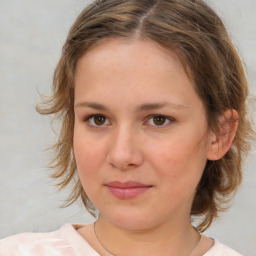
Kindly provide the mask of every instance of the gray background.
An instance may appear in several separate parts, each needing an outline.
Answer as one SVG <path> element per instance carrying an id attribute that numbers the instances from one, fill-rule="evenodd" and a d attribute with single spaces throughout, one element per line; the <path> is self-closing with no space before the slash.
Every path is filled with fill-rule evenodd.
<path id="1" fill-rule="evenodd" d="M 49 125 L 49 117 L 41 116 L 35 112 L 35 105 L 39 100 L 39 92 L 49 95 L 53 70 L 58 60 L 68 30 L 75 18 L 87 4 L 90 1 L 72 0 L 0 0 L 0 158 L 0 238 L 17 233 L 27 231 L 53 231 L 65 223 L 86 223 L 93 220 L 80 204 L 76 204 L 68 208 L 62 209 L 60 207 L 68 191 L 57 193 L 52 181 L 49 177 L 49 171 L 46 167 L 50 156 L 44 149 L 55 141 L 55 136 Z M 245 170 L 245 178 L 231 209 L 213 224 L 206 234 L 216 238 L 244 254 L 248 256 L 255 256 L 256 246 L 256 171 L 255 151 L 249 158 Z M 223 18 L 236 46 L 245 62 L 247 70 L 252 94 L 256 95 L 256 1 L 252 0 L 208 0 Z M 254 111 L 251 115 L 256 116 Z"/>

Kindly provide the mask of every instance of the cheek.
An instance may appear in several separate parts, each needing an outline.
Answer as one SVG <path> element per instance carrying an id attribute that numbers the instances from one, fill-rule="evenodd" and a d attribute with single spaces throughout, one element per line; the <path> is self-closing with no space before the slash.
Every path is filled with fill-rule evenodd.
<path id="1" fill-rule="evenodd" d="M 191 131 L 187 133 L 183 132 L 175 135 L 157 146 L 153 147 L 147 147 L 152 149 L 150 153 L 151 165 L 154 165 L 154 168 L 161 172 L 161 179 L 163 183 L 166 179 L 174 186 L 178 186 L 182 187 L 191 186 L 196 187 L 200 179 L 204 169 L 206 162 L 207 158 L 206 151 L 206 140 L 202 136 L 197 133 Z"/>
<path id="2" fill-rule="evenodd" d="M 74 153 L 76 161 L 79 178 L 83 188 L 89 199 L 97 206 L 98 194 L 99 194 L 101 187 L 100 185 L 102 180 L 100 173 L 101 168 L 104 161 L 104 156 L 103 147 L 97 146 L 97 144 L 93 143 L 87 138 L 83 138 L 74 134 Z"/>
<path id="3" fill-rule="evenodd" d="M 92 178 L 98 175 L 98 169 L 99 171 L 101 165 L 105 158 L 104 149 L 104 148 L 101 143 L 100 145 L 99 145 L 88 138 L 81 136 L 78 135 L 80 134 L 75 132 L 74 135 L 73 148 L 74 146 L 74 153 L 76 161 L 79 176 L 83 185 L 85 185 L 85 183 L 89 183 L 91 179 Z"/>

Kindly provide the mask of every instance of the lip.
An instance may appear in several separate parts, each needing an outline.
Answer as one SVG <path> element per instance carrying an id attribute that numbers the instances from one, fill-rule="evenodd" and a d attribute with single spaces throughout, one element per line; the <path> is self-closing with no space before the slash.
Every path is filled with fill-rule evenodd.
<path id="1" fill-rule="evenodd" d="M 119 182 L 121 181 L 113 181 L 106 184 L 105 185 L 112 194 L 116 197 L 120 199 L 131 199 L 137 197 L 142 194 L 149 190 L 149 189 L 153 187 L 154 186 L 145 184 L 135 181 Z"/>

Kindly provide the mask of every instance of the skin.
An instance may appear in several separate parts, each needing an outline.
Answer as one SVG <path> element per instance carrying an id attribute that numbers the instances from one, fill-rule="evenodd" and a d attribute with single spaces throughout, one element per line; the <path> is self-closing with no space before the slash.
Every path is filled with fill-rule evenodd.
<path id="1" fill-rule="evenodd" d="M 187 76 L 178 58 L 174 52 L 168 52 L 153 42 L 148 40 L 115 38 L 106 40 L 89 51 L 78 61 L 75 79 L 75 106 L 74 151 L 80 180 L 88 196 L 100 213 L 97 223 L 97 232 L 98 236 L 106 248 L 116 255 L 137 255 L 172 255 L 187 256 L 198 241 L 200 237 L 191 225 L 190 216 L 191 207 L 197 185 L 202 175 L 207 159 L 213 159 L 220 158 L 226 149 L 217 156 L 215 150 L 222 150 L 215 134 L 208 129 L 204 106 L 195 92 L 193 83 Z M 114 181 L 126 182 L 131 180 L 152 186 L 147 190 L 133 199 L 120 199 L 114 196 L 105 185 L 109 182 Z M 108 255 L 96 239 L 92 225 L 82 227 L 78 232 L 102 255 Z M 212 240 L 204 237 L 192 255 L 201 255 L 209 249 L 213 244 Z M 157 121 L 151 115 L 162 116 Z M 157 108 L 153 104 L 166 104 Z M 227 138 L 225 145 L 229 147 L 228 141 L 232 138 Z M 99 119 L 95 119 L 94 115 L 100 115 Z"/>

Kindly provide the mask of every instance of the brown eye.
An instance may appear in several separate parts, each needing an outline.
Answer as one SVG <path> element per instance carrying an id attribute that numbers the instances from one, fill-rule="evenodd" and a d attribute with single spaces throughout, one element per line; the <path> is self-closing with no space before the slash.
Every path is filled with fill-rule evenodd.
<path id="1" fill-rule="evenodd" d="M 94 123 L 98 126 L 104 125 L 104 124 L 106 120 L 107 119 L 103 116 L 95 116 L 94 119 Z"/>
<path id="2" fill-rule="evenodd" d="M 110 123 L 108 119 L 103 115 L 91 115 L 87 117 L 84 120 L 88 125 L 92 127 L 96 127 L 110 125 Z"/>
<path id="3" fill-rule="evenodd" d="M 155 125 L 160 126 L 164 125 L 166 121 L 167 118 L 163 116 L 155 116 L 154 118 L 153 116 L 153 121 Z"/>
<path id="4" fill-rule="evenodd" d="M 175 119 L 169 116 L 161 115 L 151 115 L 149 119 L 147 120 L 147 124 L 154 127 L 161 128 L 167 127 L 172 124 L 175 120 Z"/>

